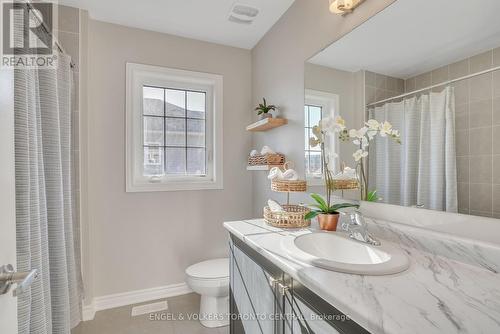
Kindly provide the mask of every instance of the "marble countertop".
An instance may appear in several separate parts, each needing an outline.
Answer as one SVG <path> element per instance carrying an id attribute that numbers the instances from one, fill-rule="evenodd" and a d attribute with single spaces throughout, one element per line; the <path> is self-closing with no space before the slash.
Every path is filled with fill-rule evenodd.
<path id="1" fill-rule="evenodd" d="M 399 274 L 380 276 L 366 276 L 345 274 L 310 266 L 291 259 L 281 247 L 281 241 L 285 238 L 292 238 L 304 233 L 312 233 L 310 229 L 292 230 L 285 230 L 269 226 L 261 219 L 223 223 L 225 228 L 231 233 L 278 266 L 294 278 L 372 333 L 376 334 L 433 333 L 469 333 L 473 334 L 488 333 L 500 333 L 500 274 L 485 269 L 481 267 L 460 262 L 402 244 L 392 244 L 401 248 L 407 253 L 411 263 L 409 269 Z"/>

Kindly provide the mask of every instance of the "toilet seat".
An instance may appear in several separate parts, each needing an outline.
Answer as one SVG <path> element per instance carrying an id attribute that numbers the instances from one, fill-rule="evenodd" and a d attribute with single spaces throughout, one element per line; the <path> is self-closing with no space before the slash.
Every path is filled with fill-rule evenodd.
<path id="1" fill-rule="evenodd" d="M 218 259 L 210 260 L 198 263 L 191 266 L 186 269 L 187 283 L 190 288 L 201 296 L 200 301 L 200 322 L 203 326 L 211 328 L 220 327 L 229 325 L 229 293 L 230 278 L 229 277 L 229 258 Z"/>
<path id="2" fill-rule="evenodd" d="M 222 258 L 220 259 L 216 259 L 204 261 L 196 264 L 192 265 L 186 269 L 186 274 L 195 280 L 217 280 L 229 278 L 229 258 Z"/>

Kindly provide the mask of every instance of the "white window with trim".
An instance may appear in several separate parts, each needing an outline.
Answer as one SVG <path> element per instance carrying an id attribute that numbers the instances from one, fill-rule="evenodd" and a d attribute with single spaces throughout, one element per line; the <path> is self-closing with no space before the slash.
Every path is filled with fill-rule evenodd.
<path id="1" fill-rule="evenodd" d="M 309 185 L 321 185 L 323 177 L 323 157 L 319 146 L 311 147 L 309 140 L 313 135 L 312 130 L 314 126 L 319 125 L 320 120 L 326 117 L 335 117 L 339 108 L 339 95 L 321 91 L 306 89 L 305 93 L 304 116 L 304 136 L 305 142 L 304 161 L 307 181 Z M 330 136 L 330 141 L 326 143 L 326 151 L 334 153 L 338 152 L 337 141 L 335 136 Z"/>
<path id="2" fill-rule="evenodd" d="M 127 96 L 126 111 L 127 129 L 126 133 L 127 151 L 127 175 L 126 186 L 128 192 L 222 189 L 222 100 L 223 78 L 219 75 L 138 64 L 127 63 L 126 74 Z"/>

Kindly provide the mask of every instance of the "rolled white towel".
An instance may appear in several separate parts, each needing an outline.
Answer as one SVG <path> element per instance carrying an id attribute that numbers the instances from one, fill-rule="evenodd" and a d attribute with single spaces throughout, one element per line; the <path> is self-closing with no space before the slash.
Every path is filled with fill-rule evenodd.
<path id="1" fill-rule="evenodd" d="M 253 157 L 259 154 L 259 152 L 258 151 L 254 149 L 254 151 L 253 149 L 250 153 L 250 156 Z"/>
<path id="2" fill-rule="evenodd" d="M 263 146 L 263 147 L 260 153 L 263 155 L 270 154 L 275 154 L 275 153 L 271 148 L 267 146 Z"/>
<path id="3" fill-rule="evenodd" d="M 345 167 L 344 170 L 337 174 L 333 176 L 333 179 L 336 180 L 344 180 L 357 179 L 357 175 L 356 170 L 349 167 Z"/>
<path id="4" fill-rule="evenodd" d="M 295 170 L 291 169 L 287 169 L 282 175 L 284 180 L 294 181 L 299 179 L 298 173 Z"/>
<path id="5" fill-rule="evenodd" d="M 271 199 L 269 199 L 268 202 L 267 201 L 269 207 L 272 212 L 285 212 L 285 211 L 281 205 L 280 205 L 275 201 Z"/>
<path id="6" fill-rule="evenodd" d="M 275 179 L 283 179 L 283 174 L 280 168 L 278 167 L 272 167 L 268 175 L 268 179 L 272 180 Z"/>

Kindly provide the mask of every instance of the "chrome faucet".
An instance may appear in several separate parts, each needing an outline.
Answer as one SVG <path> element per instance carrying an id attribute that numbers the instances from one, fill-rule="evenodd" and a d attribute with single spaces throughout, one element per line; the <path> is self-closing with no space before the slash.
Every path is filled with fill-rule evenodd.
<path id="1" fill-rule="evenodd" d="M 363 216 L 360 211 L 355 210 L 347 213 L 342 212 L 342 215 L 348 216 L 349 220 L 348 222 L 343 222 L 341 228 L 349 234 L 349 237 L 358 241 L 370 244 L 374 246 L 379 246 L 381 243 L 370 235 L 367 229 L 367 225 Z"/>

